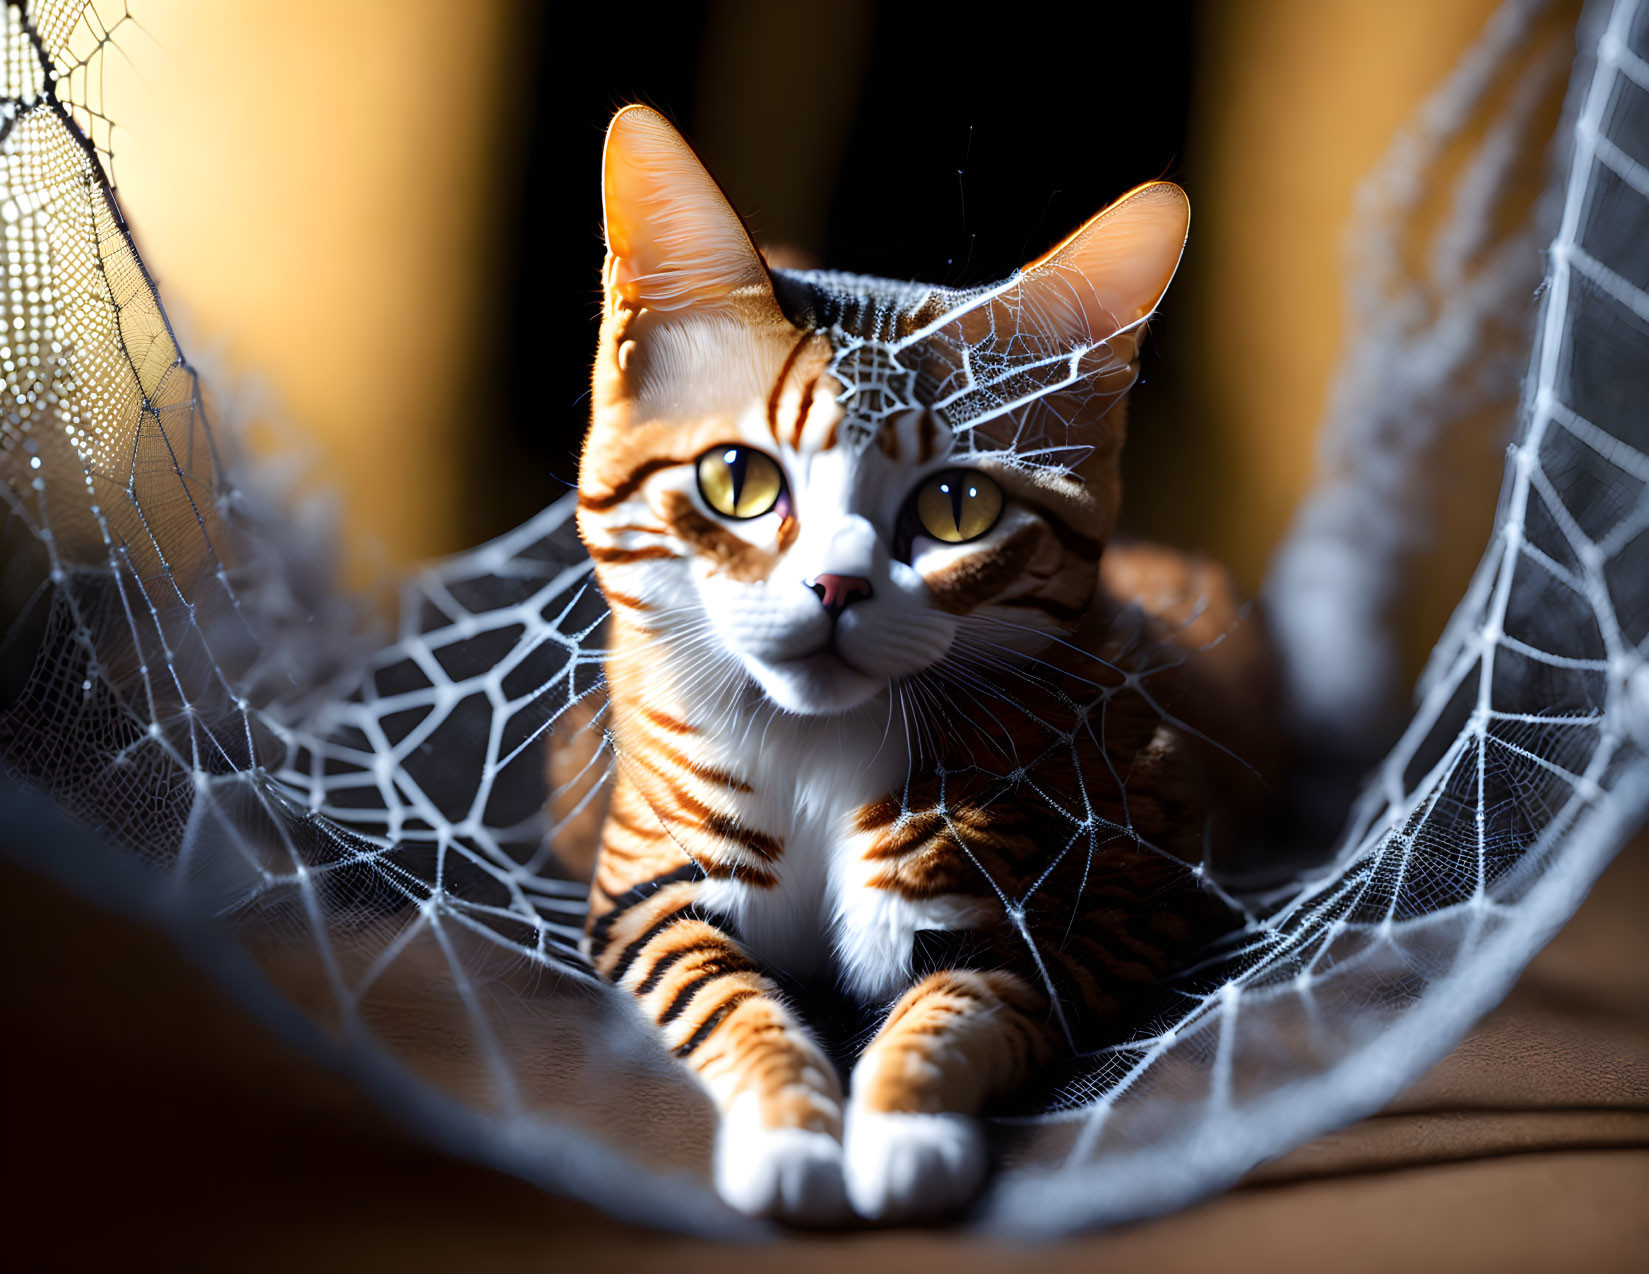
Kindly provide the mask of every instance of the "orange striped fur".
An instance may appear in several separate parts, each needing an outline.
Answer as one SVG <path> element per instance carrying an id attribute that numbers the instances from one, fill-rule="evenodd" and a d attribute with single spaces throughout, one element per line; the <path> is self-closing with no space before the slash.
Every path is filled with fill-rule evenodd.
<path id="1" fill-rule="evenodd" d="M 612 612 L 607 675 L 617 775 L 594 873 L 586 949 L 598 972 L 629 993 L 724 1112 L 717 1148 L 717 1187 L 738 1208 L 807 1221 L 924 1215 L 964 1204 L 985 1169 L 977 1117 L 1073 1050 L 1109 1042 L 1156 1009 L 1163 983 L 1233 922 L 1203 873 L 1243 770 L 1199 737 L 1211 720 L 1240 748 L 1262 753 L 1269 673 L 1263 633 L 1237 623 L 1237 600 L 1223 571 L 1162 550 L 1113 546 L 1119 450 L 1139 328 L 1168 284 L 1184 237 L 1184 199 L 1174 187 L 1147 186 L 1095 219 L 1008 285 L 973 296 L 871 280 L 770 271 L 693 152 L 656 112 L 629 107 L 610 130 L 604 176 L 608 245 L 605 312 L 579 489 L 579 526 Z M 881 1022 L 858 1057 L 832 1060 L 797 1008 L 807 986 L 834 988 Z M 933 528 L 961 495 L 925 514 L 915 493 L 943 480 L 1000 512 L 973 540 L 952 544 Z M 725 460 L 729 473 L 779 473 L 766 507 L 722 513 L 704 476 Z M 1026 343 L 1001 344 L 1010 328 L 1052 352 L 979 400 L 981 375 Z M 980 409 L 1015 393 L 1012 410 Z"/>

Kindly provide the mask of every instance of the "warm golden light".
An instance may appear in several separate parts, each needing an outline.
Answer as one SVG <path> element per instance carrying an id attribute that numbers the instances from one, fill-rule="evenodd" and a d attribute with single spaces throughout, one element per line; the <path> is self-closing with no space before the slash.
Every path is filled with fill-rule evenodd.
<path id="1" fill-rule="evenodd" d="M 434 0 L 238 0 L 232 4 L 144 0 L 118 42 L 126 56 L 106 59 L 109 113 L 115 120 L 116 181 L 136 238 L 189 354 L 221 402 L 247 380 L 267 383 L 280 409 L 315 447 L 323 479 L 340 491 L 349 539 L 376 542 L 372 557 L 407 564 L 463 546 L 459 508 L 477 475 L 464 451 L 477 397 L 473 351 L 489 320 L 479 303 L 489 250 L 485 218 L 496 193 L 495 160 L 511 128 L 498 82 L 507 64 L 505 0 L 450 5 Z"/>

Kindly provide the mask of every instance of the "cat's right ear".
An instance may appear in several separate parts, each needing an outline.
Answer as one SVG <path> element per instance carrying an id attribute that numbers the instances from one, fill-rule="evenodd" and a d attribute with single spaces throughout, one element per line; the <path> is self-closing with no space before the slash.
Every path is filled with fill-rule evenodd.
<path id="1" fill-rule="evenodd" d="M 657 110 L 634 104 L 619 111 L 607 131 L 603 167 L 604 223 L 609 256 L 605 278 L 608 308 L 623 307 L 634 313 L 730 308 L 753 303 L 776 306 L 766 265 L 736 211 L 681 134 Z"/>

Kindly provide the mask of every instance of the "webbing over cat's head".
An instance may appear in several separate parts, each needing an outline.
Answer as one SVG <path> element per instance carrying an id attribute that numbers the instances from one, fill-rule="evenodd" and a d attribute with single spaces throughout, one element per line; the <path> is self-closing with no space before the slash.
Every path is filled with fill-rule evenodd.
<path id="1" fill-rule="evenodd" d="M 610 603 L 653 637 L 700 642 L 739 664 L 782 708 L 805 713 L 840 712 L 875 698 L 895 682 L 937 667 L 967 640 L 1029 652 L 1070 628 L 1086 609 L 1096 585 L 1096 558 L 1116 519 L 1123 408 L 1141 333 L 1174 273 L 1187 233 L 1189 206 L 1178 186 L 1160 182 L 1137 188 L 1003 284 L 968 291 L 827 272 L 769 270 L 734 209 L 676 129 L 650 108 L 628 107 L 612 121 L 604 157 L 605 309 L 594 373 L 593 415 L 580 470 L 580 527 Z"/>

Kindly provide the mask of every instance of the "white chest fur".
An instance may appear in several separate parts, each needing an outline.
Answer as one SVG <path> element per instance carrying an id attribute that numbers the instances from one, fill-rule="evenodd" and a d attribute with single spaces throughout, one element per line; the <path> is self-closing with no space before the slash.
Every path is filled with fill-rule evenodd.
<path id="1" fill-rule="evenodd" d="M 856 817 L 865 804 L 901 790 L 909 764 L 901 726 L 884 714 L 866 712 L 835 718 L 779 717 L 736 740 L 728 738 L 713 746 L 717 763 L 744 778 L 754 790 L 738 798 L 738 815 L 746 825 L 783 840 L 783 854 L 774 866 L 776 885 L 760 889 L 736 880 L 707 881 L 699 890 L 702 904 L 731 920 L 751 952 L 770 966 L 807 978 L 834 972 L 846 991 L 867 1002 L 891 997 L 907 983 L 913 935 L 920 930 L 967 925 L 974 905 L 970 899 L 910 901 L 866 883 L 877 867 L 865 858 L 872 838 L 855 828 Z"/>

